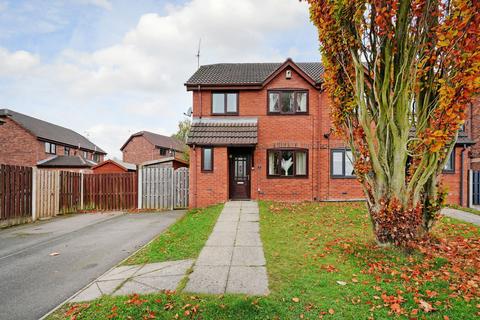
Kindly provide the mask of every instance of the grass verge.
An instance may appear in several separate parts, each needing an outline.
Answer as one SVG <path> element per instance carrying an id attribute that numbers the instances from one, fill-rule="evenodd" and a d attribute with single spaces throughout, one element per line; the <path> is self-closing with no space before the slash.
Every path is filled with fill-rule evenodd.
<path id="1" fill-rule="evenodd" d="M 459 319 L 477 319 L 480 310 L 478 294 L 479 276 L 480 232 L 478 227 L 447 218 L 441 218 L 432 233 L 434 240 L 421 244 L 416 252 L 408 254 L 394 248 L 381 248 L 375 245 L 364 204 L 325 204 L 321 203 L 289 204 L 262 202 L 260 206 L 261 222 L 261 233 L 267 264 L 271 294 L 267 297 L 249 297 L 241 295 L 195 295 L 178 292 L 168 292 L 151 295 L 120 297 L 107 297 L 85 304 L 66 305 L 49 319 L 69 319 L 73 316 L 77 319 L 297 319 Z M 167 245 L 177 242 L 172 240 Z"/>
<path id="2" fill-rule="evenodd" d="M 165 232 L 161 234 L 153 241 L 126 260 L 122 265 L 133 265 L 183 259 L 196 258 L 208 238 L 223 207 L 222 205 L 217 205 L 206 208 L 190 210 L 178 221 Z"/>

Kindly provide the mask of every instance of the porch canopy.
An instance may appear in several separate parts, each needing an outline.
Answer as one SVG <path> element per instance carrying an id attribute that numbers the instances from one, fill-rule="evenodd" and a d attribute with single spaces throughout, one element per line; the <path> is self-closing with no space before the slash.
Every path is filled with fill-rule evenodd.
<path id="1" fill-rule="evenodd" d="M 258 131 L 257 118 L 253 117 L 239 117 L 234 119 L 230 118 L 193 118 L 191 128 L 187 141 L 187 145 L 210 146 L 253 146 L 257 144 Z"/>

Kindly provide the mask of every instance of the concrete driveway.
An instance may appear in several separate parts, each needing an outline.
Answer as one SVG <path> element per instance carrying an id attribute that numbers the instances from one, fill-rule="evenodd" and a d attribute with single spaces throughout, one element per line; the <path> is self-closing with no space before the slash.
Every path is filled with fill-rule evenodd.
<path id="1" fill-rule="evenodd" d="M 43 222 L 0 230 L 0 319 L 38 319 L 62 302 L 155 237 L 183 215 L 185 211 L 170 211 L 172 212 L 134 214 L 108 213 L 86 214 L 66 216 Z"/>

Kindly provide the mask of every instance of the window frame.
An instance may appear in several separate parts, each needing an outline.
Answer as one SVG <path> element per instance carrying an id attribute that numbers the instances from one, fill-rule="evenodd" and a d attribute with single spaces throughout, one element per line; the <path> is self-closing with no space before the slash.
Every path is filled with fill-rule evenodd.
<path id="1" fill-rule="evenodd" d="M 57 154 L 56 148 L 56 144 L 54 143 L 50 143 L 52 142 L 45 141 L 45 153 L 55 155 Z M 47 144 L 48 146 L 48 152 L 47 149 Z M 53 147 L 53 152 L 52 150 Z"/>
<path id="2" fill-rule="evenodd" d="M 211 91 L 211 115 L 238 115 L 239 113 L 239 92 L 237 91 Z M 224 98 L 224 112 L 222 113 L 214 112 L 213 103 L 214 99 L 213 98 L 214 94 L 223 94 Z M 236 111 L 234 112 L 228 112 L 228 107 L 227 105 L 228 101 L 228 97 L 227 99 L 228 94 L 235 94 L 236 96 Z"/>
<path id="3" fill-rule="evenodd" d="M 201 171 L 205 173 L 210 173 L 214 171 L 214 147 L 212 146 L 205 146 L 201 148 Z M 210 149 L 211 151 L 211 168 L 209 169 L 205 169 L 205 151 L 206 149 Z"/>
<path id="4" fill-rule="evenodd" d="M 66 146 L 64 148 L 64 155 L 69 156 L 70 156 L 70 152 L 71 148 Z"/>
<path id="5" fill-rule="evenodd" d="M 159 148 L 159 155 L 162 156 L 167 156 L 168 149 L 166 148 L 159 147 L 158 150 Z M 162 152 L 163 150 L 163 154 Z"/>
<path id="6" fill-rule="evenodd" d="M 330 154 L 330 177 L 333 179 L 356 179 L 357 177 L 355 174 L 351 175 L 346 175 L 346 162 L 347 158 L 346 154 L 348 151 L 352 152 L 351 149 L 339 148 L 335 148 L 337 149 L 331 149 Z M 342 168 L 343 175 L 334 174 L 333 158 L 335 152 L 341 152 L 343 157 Z M 352 166 L 354 169 L 354 166 L 352 162 Z"/>
<path id="7" fill-rule="evenodd" d="M 452 161 L 452 167 L 453 168 L 449 169 L 442 168 L 442 173 L 449 174 L 455 174 L 455 165 L 456 155 L 455 148 L 453 148 L 449 156 L 450 156 L 449 162 L 450 161 Z"/>
<path id="8" fill-rule="evenodd" d="M 271 89 L 267 90 L 267 115 L 279 115 L 283 116 L 294 115 L 308 115 L 309 113 L 309 91 L 308 89 L 298 88 L 278 88 L 274 89 Z M 282 112 L 280 107 L 280 111 L 276 112 L 274 111 L 270 111 L 270 93 L 279 93 L 280 95 L 280 102 L 281 100 L 281 94 L 286 92 L 301 93 L 306 93 L 306 111 L 298 112 L 296 110 L 296 100 L 294 97 L 294 111 L 292 112 Z"/>
<path id="9" fill-rule="evenodd" d="M 309 179 L 309 149 L 305 148 L 271 148 L 266 150 L 266 175 L 268 179 Z M 284 151 L 288 151 L 293 152 L 293 175 L 289 176 L 281 175 L 271 175 L 270 172 L 269 156 L 270 152 L 281 152 Z M 306 153 L 306 173 L 303 175 L 296 175 L 296 152 L 302 152 Z"/>

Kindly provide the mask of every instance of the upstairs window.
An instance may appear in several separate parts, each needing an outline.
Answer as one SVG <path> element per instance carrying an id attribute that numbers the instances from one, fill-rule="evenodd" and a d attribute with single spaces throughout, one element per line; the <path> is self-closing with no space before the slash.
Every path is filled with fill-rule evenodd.
<path id="1" fill-rule="evenodd" d="M 212 95 L 212 114 L 222 115 L 225 114 L 238 114 L 238 93 L 232 92 L 213 92 Z"/>
<path id="2" fill-rule="evenodd" d="M 52 143 L 48 142 L 45 142 L 45 152 L 49 154 L 56 154 L 56 145 Z"/>
<path id="3" fill-rule="evenodd" d="M 99 162 L 100 156 L 99 158 L 99 154 L 93 154 L 93 161 L 98 162 Z"/>
<path id="4" fill-rule="evenodd" d="M 308 151 L 303 149 L 294 149 L 290 150 L 268 150 L 268 177 L 307 177 L 307 167 Z"/>
<path id="5" fill-rule="evenodd" d="M 83 157 L 86 159 L 88 159 L 88 152 L 87 151 L 83 151 Z"/>
<path id="6" fill-rule="evenodd" d="M 448 159 L 443 169 L 443 172 L 448 173 L 454 173 L 455 171 L 455 153 L 453 149 L 451 153 L 448 157 Z"/>
<path id="7" fill-rule="evenodd" d="M 167 154 L 167 149 L 165 148 L 159 148 L 159 152 L 160 156 L 166 156 Z"/>
<path id="8" fill-rule="evenodd" d="M 69 156 L 70 154 L 70 148 L 68 147 L 64 147 L 64 155 Z"/>
<path id="9" fill-rule="evenodd" d="M 270 90 L 268 93 L 268 113 L 273 114 L 306 114 L 308 111 L 308 91 L 302 90 Z"/>
<path id="10" fill-rule="evenodd" d="M 353 162 L 352 152 L 349 150 L 332 150 L 331 159 L 331 173 L 332 177 L 343 178 L 351 178 L 355 177 Z"/>
<path id="11" fill-rule="evenodd" d="M 213 171 L 213 148 L 209 147 L 206 147 L 202 148 L 202 154 L 201 163 L 202 171 L 207 171 L 205 172 Z"/>

